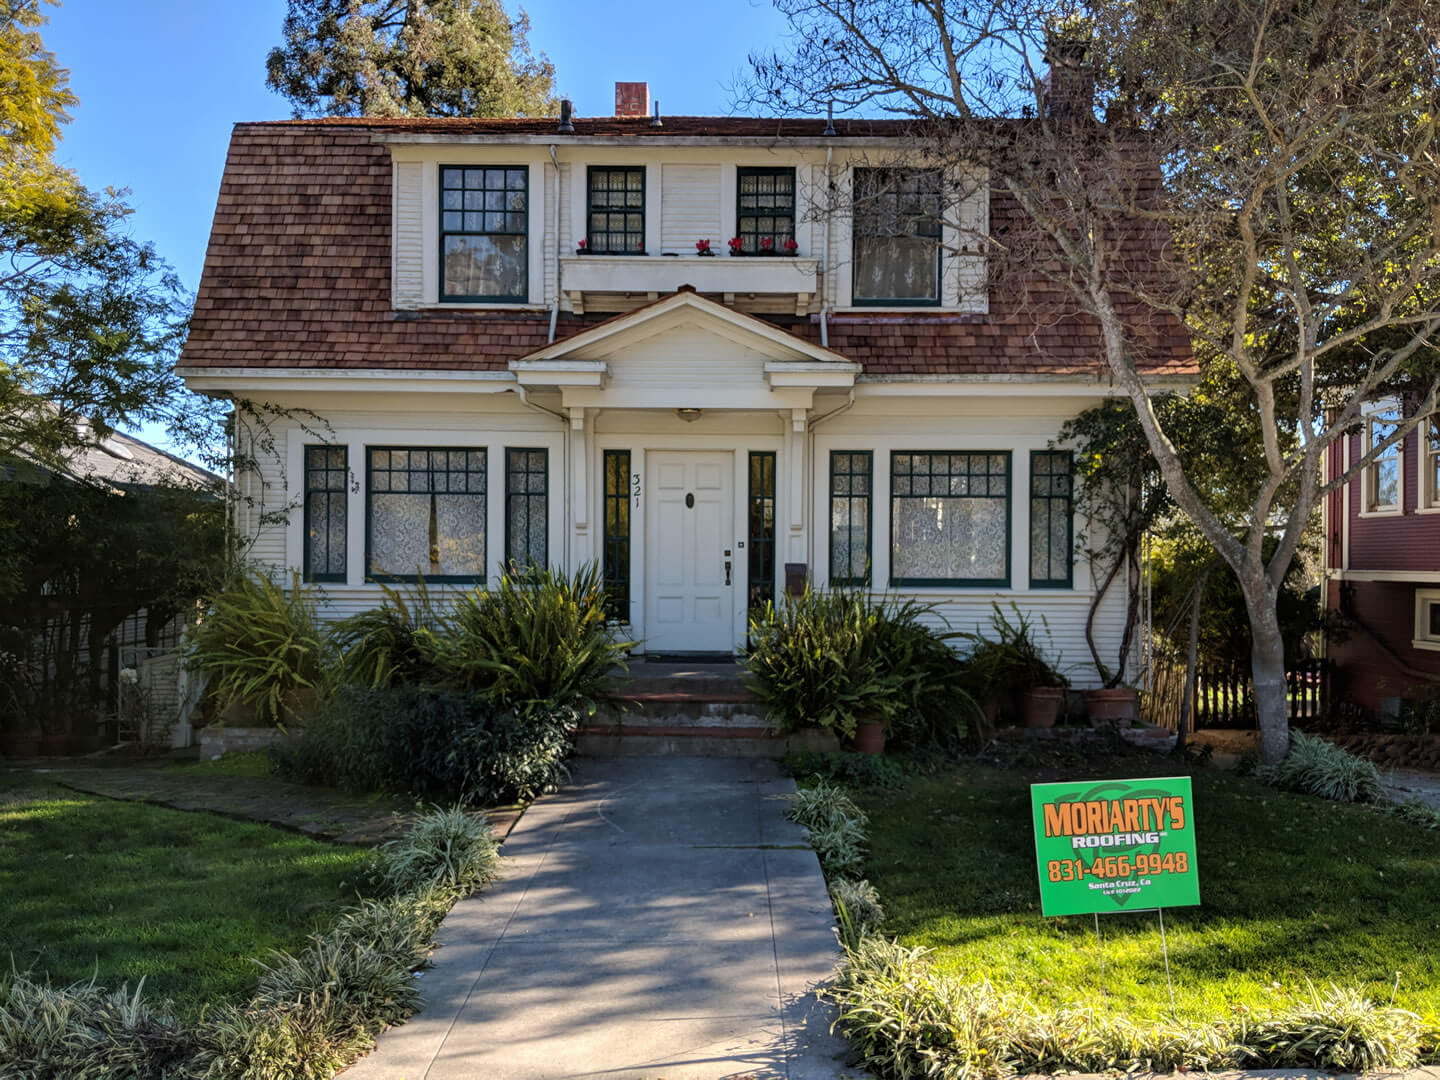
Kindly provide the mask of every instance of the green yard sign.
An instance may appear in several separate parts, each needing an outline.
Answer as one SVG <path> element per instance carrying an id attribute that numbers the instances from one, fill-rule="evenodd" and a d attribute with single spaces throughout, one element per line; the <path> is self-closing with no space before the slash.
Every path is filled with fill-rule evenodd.
<path id="1" fill-rule="evenodd" d="M 1042 913 L 1054 916 L 1196 905 L 1200 904 L 1190 778 L 1176 777 L 1035 784 L 1031 788 Z"/>

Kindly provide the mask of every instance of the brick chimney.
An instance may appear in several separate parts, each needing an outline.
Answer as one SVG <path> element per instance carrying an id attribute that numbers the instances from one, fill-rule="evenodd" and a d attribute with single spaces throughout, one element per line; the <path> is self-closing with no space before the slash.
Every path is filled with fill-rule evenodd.
<path id="1" fill-rule="evenodd" d="M 1055 36 L 1047 41 L 1045 57 L 1050 69 L 1045 80 L 1045 100 L 1047 117 L 1070 122 L 1092 117 L 1093 113 L 1095 86 L 1095 74 L 1088 58 L 1089 47 L 1086 41 Z"/>
<path id="2" fill-rule="evenodd" d="M 650 102 L 648 82 L 615 82 L 615 117 L 646 117 L 650 111 Z"/>

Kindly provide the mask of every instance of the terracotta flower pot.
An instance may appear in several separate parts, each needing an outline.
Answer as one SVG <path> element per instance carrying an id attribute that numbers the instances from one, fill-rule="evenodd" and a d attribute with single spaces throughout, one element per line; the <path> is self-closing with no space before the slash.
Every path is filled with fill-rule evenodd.
<path id="1" fill-rule="evenodd" d="M 1060 687 L 1032 687 L 1022 692 L 1021 707 L 1021 721 L 1023 726 L 1030 728 L 1049 728 L 1054 726 L 1065 697 L 1065 690 Z"/>
<path id="2" fill-rule="evenodd" d="M 854 739 L 855 750 L 865 754 L 878 755 L 883 753 L 885 744 L 885 724 L 878 722 L 862 722 L 857 724 Z"/>
<path id="3" fill-rule="evenodd" d="M 1113 726 L 1123 728 L 1132 726 L 1139 721 L 1139 696 L 1136 688 L 1120 687 L 1108 689 L 1086 690 L 1084 694 L 1090 726 L 1094 728 Z"/>

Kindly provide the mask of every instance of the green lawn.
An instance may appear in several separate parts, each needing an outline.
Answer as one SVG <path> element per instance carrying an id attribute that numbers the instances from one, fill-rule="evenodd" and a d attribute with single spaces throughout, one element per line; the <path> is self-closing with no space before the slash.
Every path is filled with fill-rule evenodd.
<path id="1" fill-rule="evenodd" d="M 180 1012 L 194 1016 L 207 1002 L 242 999 L 253 988 L 257 971 L 252 959 L 272 948 L 294 948 L 360 891 L 370 851 L 325 844 L 267 827 L 78 794 L 34 778 L 0 773 L 0 962 L 62 984 L 92 977 L 111 985 L 144 977 L 148 997 L 173 999 Z"/>
<path id="2" fill-rule="evenodd" d="M 1167 910 L 1165 918 L 1179 1016 L 1218 1018 L 1237 1005 L 1266 1010 L 1332 984 L 1360 987 L 1387 1003 L 1399 977 L 1395 1003 L 1433 1017 L 1440 1011 L 1440 832 L 1427 831 L 1370 810 L 1277 792 L 1246 780 L 1202 769 L 1194 775 L 1194 813 L 1202 906 Z M 1041 918 L 1027 785 L 1043 780 L 1177 774 L 1181 769 L 1163 759 L 1142 757 L 1099 767 L 1020 771 L 968 765 L 912 781 L 900 792 L 862 794 L 857 800 L 871 817 L 868 875 L 889 913 L 885 931 L 909 943 L 934 947 L 940 967 L 966 979 L 984 979 L 1045 1005 L 1102 1004 L 1137 1019 L 1169 1014 L 1169 1000 L 1154 912 L 1101 916 L 1098 947 L 1094 917 Z"/>

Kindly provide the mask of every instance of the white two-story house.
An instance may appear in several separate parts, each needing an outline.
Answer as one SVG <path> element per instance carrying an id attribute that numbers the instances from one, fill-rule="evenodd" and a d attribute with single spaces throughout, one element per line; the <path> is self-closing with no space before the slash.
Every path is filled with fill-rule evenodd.
<path id="1" fill-rule="evenodd" d="M 986 623 L 993 600 L 1045 615 L 1059 660 L 1085 685 L 1083 622 L 1094 584 L 1076 552 L 1069 456 L 1051 445 L 1062 423 L 1114 391 L 1091 323 L 1068 310 L 1042 277 L 991 280 L 982 237 L 1011 207 L 977 175 L 904 157 L 907 129 L 889 122 L 651 116 L 642 100 L 615 117 L 505 120 L 342 119 L 236 125 L 182 371 L 193 389 L 282 407 L 257 450 L 240 511 L 256 557 L 321 585 L 336 616 L 378 604 L 381 582 L 484 584 L 508 561 L 602 566 L 617 620 L 652 653 L 729 653 L 743 645 L 751 607 L 791 586 L 842 583 L 932 600 L 957 628 Z M 1193 372 L 1188 342 L 1178 327 L 1157 333 L 1146 362 L 1152 378 Z M 1117 595 L 1098 628 L 1117 642 L 1124 611 Z"/>

